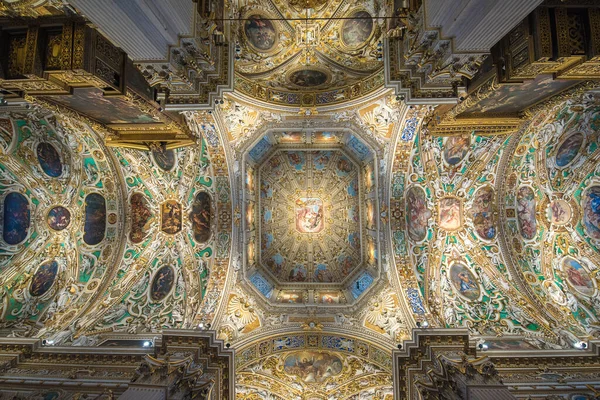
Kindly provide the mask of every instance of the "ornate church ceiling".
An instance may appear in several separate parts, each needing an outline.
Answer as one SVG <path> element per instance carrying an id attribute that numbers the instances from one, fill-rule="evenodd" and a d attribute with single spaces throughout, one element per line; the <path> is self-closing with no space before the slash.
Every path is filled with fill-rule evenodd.
<path id="1" fill-rule="evenodd" d="M 382 1 L 373 0 L 362 2 L 337 0 L 329 2 L 323 1 L 270 0 L 266 2 L 242 1 L 238 11 L 241 19 L 237 38 L 235 64 L 237 89 L 255 98 L 268 102 L 291 105 L 336 103 L 361 96 L 383 86 L 382 34 L 385 22 L 376 18 L 384 14 L 386 5 Z"/>
<path id="2" fill-rule="evenodd" d="M 244 187 L 245 225 L 248 241 L 245 264 L 246 275 L 263 296 L 277 303 L 338 305 L 353 302 L 379 277 L 377 248 L 373 233 L 378 230 L 375 217 L 377 202 L 375 173 L 376 167 L 372 149 L 352 133 L 336 130 L 329 132 L 318 131 L 313 132 L 272 130 L 247 149 Z"/>
<path id="3" fill-rule="evenodd" d="M 237 392 L 240 399 L 260 399 L 264 398 L 279 399 L 361 399 L 368 398 L 382 400 L 392 400 L 390 372 L 393 366 L 387 352 L 366 342 L 343 336 L 332 336 L 313 333 L 296 334 L 277 336 L 240 349 L 241 356 L 237 362 L 238 378 Z"/>
<path id="4" fill-rule="evenodd" d="M 407 338 L 415 323 L 468 328 L 472 335 L 502 349 L 516 342 L 520 348 L 566 348 L 598 334 L 598 188 L 598 93 L 575 90 L 528 111 L 532 118 L 514 135 L 479 136 L 473 133 L 449 137 L 432 136 L 421 125 L 430 108 L 406 108 L 391 95 L 357 108 L 309 119 L 290 113 L 277 115 L 228 99 L 216 113 L 186 113 L 186 121 L 198 137 L 198 146 L 172 150 L 156 145 L 151 152 L 106 148 L 95 131 L 72 116 L 37 108 L 0 116 L 2 223 L 2 328 L 14 336 L 36 336 L 58 344 L 91 345 L 108 333 L 156 332 L 166 328 L 188 328 L 211 323 L 222 338 L 241 350 L 239 393 L 247 398 L 261 398 L 270 385 L 275 396 L 328 396 L 389 398 L 390 382 L 385 362 L 395 344 Z"/>
<path id="5" fill-rule="evenodd" d="M 2 276 L 2 307 L 3 325 L 14 330 L 13 334 L 46 338 L 54 343 L 94 343 L 99 333 L 151 331 L 172 327 L 190 327 L 214 314 L 223 284 L 229 253 L 231 216 L 227 170 L 216 133 L 206 134 L 208 140 L 193 148 L 170 150 L 158 146 L 151 152 L 123 149 L 111 151 L 104 147 L 96 132 L 71 116 L 53 114 L 41 108 L 20 113 L 4 114 L 0 117 L 1 146 L 0 164 L 2 175 L 0 190 L 3 205 L 1 262 L 5 272 Z M 194 118 L 189 121 L 197 132 L 203 129 Z"/>
<path id="6" fill-rule="evenodd" d="M 524 85 L 495 85 L 495 76 L 451 110 L 434 102 L 451 101 L 459 88 L 455 76 L 474 78 L 481 57 L 451 58 L 449 40 L 417 30 L 425 15 L 407 17 L 394 33 L 407 36 L 408 59 L 389 51 L 424 76 L 439 74 L 427 84 L 452 87 L 451 95 L 420 94 L 429 106 L 407 105 L 405 96 L 383 87 L 384 69 L 382 59 L 383 21 L 392 5 L 381 1 L 311 0 L 243 0 L 231 5 L 234 42 L 236 91 L 218 99 L 211 111 L 182 112 L 191 145 L 177 149 L 165 142 L 141 143 L 148 151 L 104 146 L 110 141 L 100 124 L 48 102 L 26 107 L 8 105 L 0 111 L 0 333 L 16 337 L 35 337 L 57 345 L 92 346 L 109 336 L 159 332 L 165 329 L 210 329 L 236 350 L 237 391 L 239 399 L 392 399 L 392 352 L 416 327 L 461 328 L 492 350 L 572 349 L 582 340 L 600 337 L 600 152 L 599 148 L 600 92 L 591 85 L 543 74 Z M 455 118 L 457 109 L 492 126 L 479 131 L 468 118 Z M 527 97 L 527 86 L 541 93 Z M 441 69 L 442 59 L 453 61 Z"/>
<path id="7" fill-rule="evenodd" d="M 251 275 L 250 280 L 264 296 L 280 303 L 297 304 L 311 303 L 320 304 L 345 304 L 362 294 L 378 275 L 375 242 L 370 232 L 376 231 L 375 208 L 377 203 L 374 160 L 370 148 L 354 135 L 343 131 L 323 132 L 297 132 L 275 131 L 267 134 L 248 150 L 244 185 L 246 227 L 249 239 L 246 256 L 247 274 Z M 316 290 L 311 297 L 308 287 Z M 353 282 L 353 287 L 349 288 L 349 282 Z"/>
<path id="8" fill-rule="evenodd" d="M 279 152 L 268 159 L 260 171 L 260 193 L 257 204 L 260 211 L 260 262 L 268 267 L 274 278 L 281 282 L 340 282 L 362 263 L 359 226 L 360 212 L 358 196 L 358 169 L 347 156 L 340 152 L 331 150 L 303 151 L 293 150 Z"/>
<path id="9" fill-rule="evenodd" d="M 520 132 L 511 136 L 479 136 L 471 134 L 444 138 L 426 135 L 422 129 L 414 142 L 400 143 L 396 149 L 396 165 L 400 166 L 403 160 L 410 160 L 406 174 L 395 172 L 392 194 L 405 213 L 397 214 L 394 231 L 396 262 L 400 272 L 413 277 L 405 282 L 420 290 L 432 316 L 445 326 L 469 328 L 474 335 L 522 338 L 533 348 L 561 348 L 574 346 L 580 338 L 598 335 L 598 308 L 595 299 L 598 278 L 595 273 L 598 266 L 593 203 L 597 169 L 597 93 L 583 94 L 576 89 L 530 111 L 532 120 L 523 124 Z"/>
<path id="10" fill-rule="evenodd" d="M 552 329 L 562 334 L 561 342 L 572 343 L 578 337 L 599 334 L 600 303 L 598 297 L 599 234 L 597 201 L 600 181 L 598 142 L 600 102 L 597 92 L 574 96 L 566 101 L 556 101 L 534 117 L 520 138 L 514 138 L 511 144 L 515 149 L 513 156 L 507 163 L 504 175 L 506 191 L 503 199 L 507 208 L 503 238 L 509 251 L 507 256 L 514 260 L 516 270 L 521 274 L 519 285 L 527 289 L 537 304 L 544 305 L 544 313 Z"/>
<path id="11" fill-rule="evenodd" d="M 220 337 L 239 346 L 259 336 L 300 327 L 311 330 L 343 328 L 388 344 L 408 335 L 409 306 L 396 285 L 395 271 L 387 267 L 386 245 L 378 239 L 389 218 L 385 198 L 387 191 L 379 185 L 386 185 L 393 141 L 401 126 L 399 116 L 406 110 L 394 97 L 387 95 L 354 110 L 346 110 L 314 118 L 299 117 L 291 113 L 266 111 L 228 96 L 216 112 L 217 125 L 229 142 L 229 154 L 236 168 L 233 191 L 240 200 L 235 212 L 238 219 L 239 239 L 234 241 L 234 251 L 240 254 L 234 266 L 235 276 L 218 324 Z"/>

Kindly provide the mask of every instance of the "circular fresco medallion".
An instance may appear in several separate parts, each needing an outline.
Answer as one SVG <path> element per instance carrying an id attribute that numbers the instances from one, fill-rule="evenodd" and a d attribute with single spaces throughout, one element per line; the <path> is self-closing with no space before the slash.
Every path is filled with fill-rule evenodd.
<path id="1" fill-rule="evenodd" d="M 48 213 L 47 218 L 47 222 L 50 228 L 57 231 L 63 230 L 69 226 L 71 220 L 71 216 L 70 212 L 67 208 L 60 206 L 56 206 L 51 209 Z"/>
<path id="2" fill-rule="evenodd" d="M 367 11 L 357 11 L 352 14 L 349 19 L 344 20 L 341 30 L 342 41 L 347 47 L 356 48 L 365 44 L 370 37 L 373 31 L 373 20 L 371 15 Z"/>
<path id="3" fill-rule="evenodd" d="M 328 74 L 323 71 L 314 69 L 301 69 L 293 72 L 289 75 L 288 79 L 293 85 L 305 88 L 314 87 L 320 86 L 328 82 L 329 78 Z"/>
<path id="4" fill-rule="evenodd" d="M 257 50 L 264 52 L 271 50 L 275 46 L 277 39 L 277 32 L 271 21 L 263 16 L 257 14 L 248 15 L 244 25 L 244 33 L 248 43 Z"/>
<path id="5" fill-rule="evenodd" d="M 560 199 L 556 200 L 553 200 L 548 206 L 546 210 L 546 216 L 549 222 L 554 225 L 561 226 L 566 224 L 570 221 L 572 214 L 571 208 L 567 201 Z"/>
<path id="6" fill-rule="evenodd" d="M 582 132 L 578 132 L 573 134 L 568 137 L 562 142 L 558 148 L 556 155 L 556 165 L 561 168 L 565 167 L 572 163 L 579 153 L 581 148 L 584 141 L 584 136 Z"/>

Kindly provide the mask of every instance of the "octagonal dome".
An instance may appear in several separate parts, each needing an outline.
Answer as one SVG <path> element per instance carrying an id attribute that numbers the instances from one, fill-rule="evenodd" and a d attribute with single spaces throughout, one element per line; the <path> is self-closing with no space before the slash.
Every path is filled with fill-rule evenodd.
<path id="1" fill-rule="evenodd" d="M 377 206 L 376 160 L 372 149 L 353 133 L 346 131 L 330 131 L 292 132 L 275 130 L 267 133 L 245 151 L 244 160 L 245 187 L 244 192 L 244 214 L 246 240 L 245 275 L 255 289 L 272 303 L 291 305 L 307 304 L 344 305 L 355 302 L 378 277 L 378 253 L 376 243 L 377 221 L 375 217 Z"/>

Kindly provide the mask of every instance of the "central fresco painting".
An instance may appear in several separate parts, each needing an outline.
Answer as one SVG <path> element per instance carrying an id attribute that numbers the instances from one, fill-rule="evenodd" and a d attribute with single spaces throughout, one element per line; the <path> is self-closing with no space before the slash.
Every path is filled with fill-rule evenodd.
<path id="1" fill-rule="evenodd" d="M 340 283 L 362 263 L 360 218 L 361 210 L 359 196 L 360 169 L 348 155 L 338 150 L 280 150 L 263 162 L 259 170 L 260 191 L 255 194 L 258 204 L 249 203 L 247 210 L 261 210 L 258 219 L 260 227 L 260 263 L 271 276 L 281 282 L 303 282 Z M 248 223 L 249 230 L 255 229 L 254 223 Z"/>
<path id="2" fill-rule="evenodd" d="M 301 198 L 296 201 L 296 229 L 302 233 L 317 233 L 321 231 L 324 225 L 323 202 L 317 198 Z"/>
<path id="3" fill-rule="evenodd" d="M 181 204 L 176 201 L 172 200 L 168 200 L 161 205 L 161 211 L 162 215 L 161 226 L 162 231 L 168 234 L 174 234 L 179 232 L 182 228 L 182 210 Z"/>

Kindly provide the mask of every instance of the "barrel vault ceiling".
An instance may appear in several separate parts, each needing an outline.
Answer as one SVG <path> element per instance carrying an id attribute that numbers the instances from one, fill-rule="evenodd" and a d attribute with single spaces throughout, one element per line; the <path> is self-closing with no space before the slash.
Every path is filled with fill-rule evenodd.
<path id="1" fill-rule="evenodd" d="M 391 88 L 384 87 L 381 49 L 386 2 L 261 0 L 228 3 L 228 10 L 242 18 L 234 33 L 235 89 L 221 97 L 211 110 L 185 110 L 178 114 L 193 145 L 178 147 L 155 143 L 144 150 L 106 145 L 105 132 L 94 122 L 49 101 L 0 112 L 0 318 L 0 332 L 8 336 L 42 338 L 56 344 L 95 345 L 107 335 L 209 328 L 236 350 L 237 391 L 241 399 L 392 399 L 391 352 L 418 327 L 467 328 L 473 337 L 501 348 L 516 343 L 529 349 L 561 349 L 600 335 L 600 149 L 600 91 L 593 85 L 570 81 L 561 94 L 527 106 L 524 116 L 512 119 L 515 131 L 439 133 L 432 122 L 444 105 L 410 105 Z M 486 111 L 475 106 L 470 111 L 480 118 Z"/>

